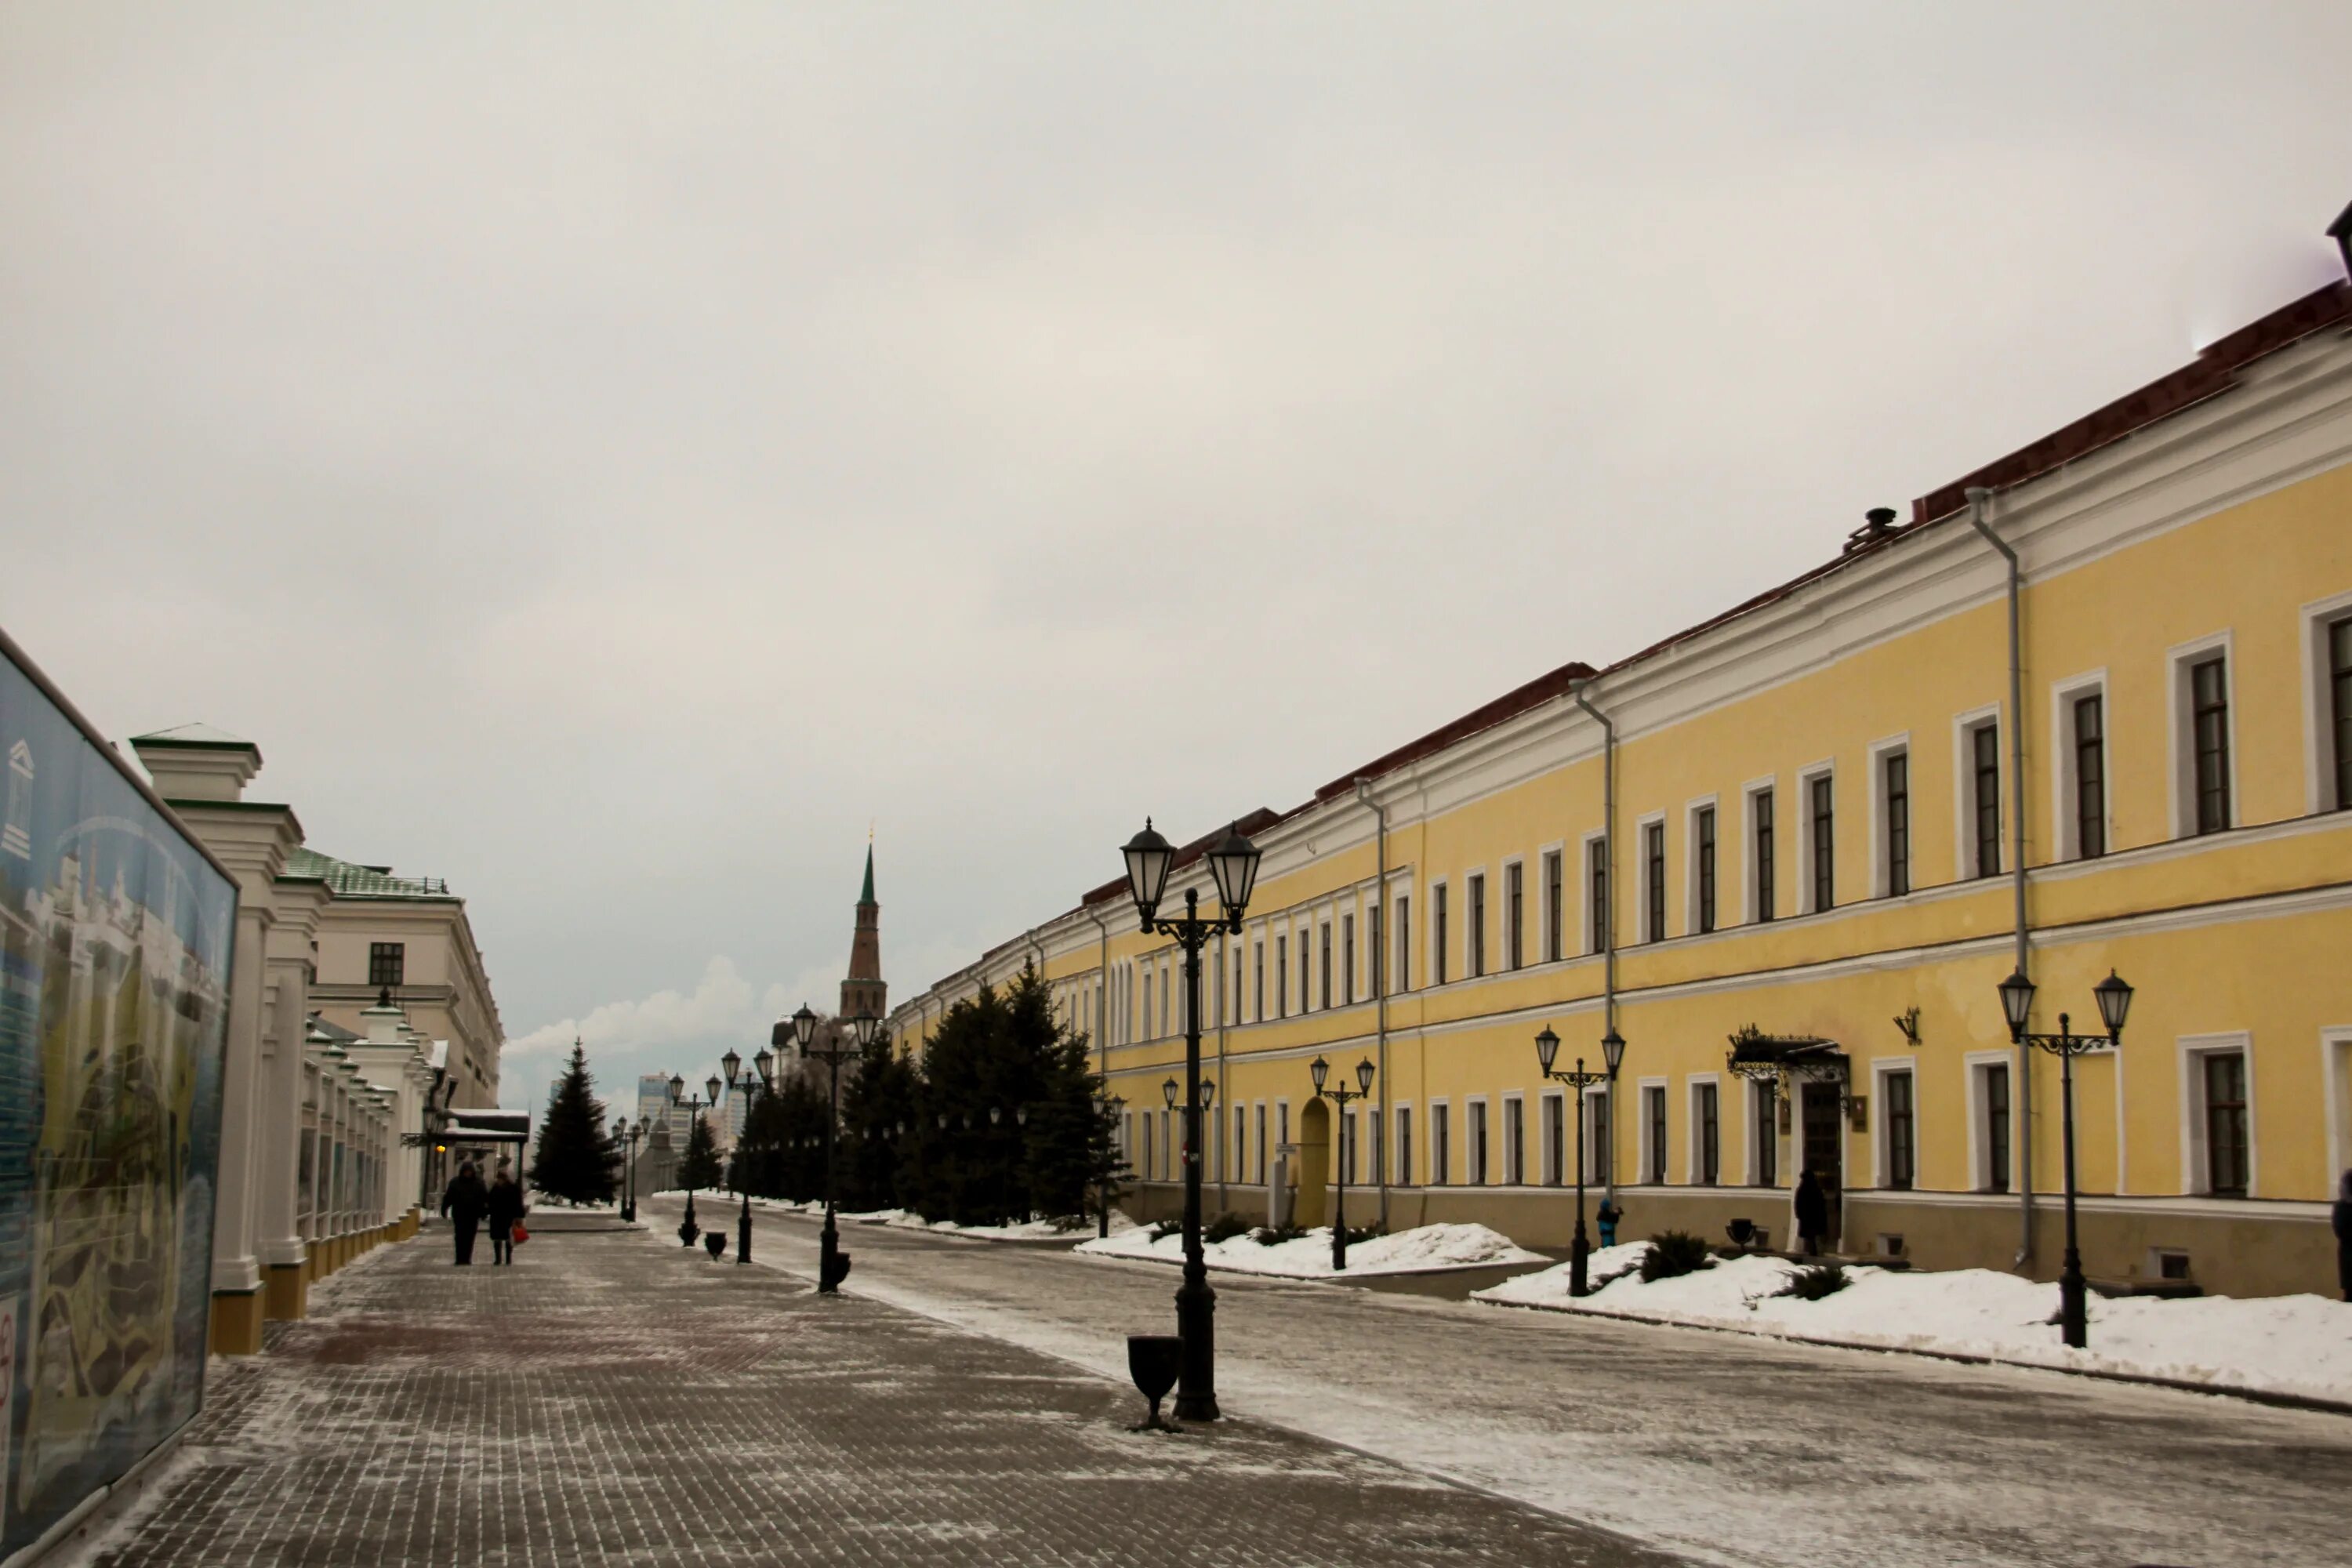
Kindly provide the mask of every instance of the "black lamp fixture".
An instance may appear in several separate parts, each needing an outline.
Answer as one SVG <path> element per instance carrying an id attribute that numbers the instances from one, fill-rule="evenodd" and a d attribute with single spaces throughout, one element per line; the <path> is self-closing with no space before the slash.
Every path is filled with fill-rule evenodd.
<path id="1" fill-rule="evenodd" d="M 2077 1056 L 2097 1049 L 2120 1048 L 2120 1037 L 2130 1010 L 2135 990 L 2111 968 L 2109 977 L 2092 987 L 2105 1035 L 2075 1035 L 2068 1014 L 2061 1013 L 2056 1034 L 2035 1034 L 2025 1029 L 2036 987 L 2021 970 L 2014 972 L 1997 987 L 2012 1043 L 2058 1055 L 2062 1065 L 2062 1086 L 2065 1248 L 2060 1277 L 2062 1340 L 2068 1347 L 2084 1348 L 2087 1342 L 2087 1283 L 2082 1268 L 2078 1242 L 2076 1209 L 2077 1194 L 2072 1061 Z"/>
<path id="2" fill-rule="evenodd" d="M 839 1249 L 836 1219 L 836 1179 L 834 1152 L 835 1126 L 839 1119 L 839 1074 L 843 1064 L 861 1058 L 877 1037 L 881 1020 L 868 1011 L 862 1011 L 851 1020 L 851 1043 L 842 1043 L 837 1035 L 823 1047 L 816 1044 L 818 1019 L 805 1004 L 789 1017 L 791 1033 L 805 1058 L 825 1063 L 829 1070 L 829 1095 L 824 1138 L 825 1178 L 825 1208 L 820 1237 L 820 1294 L 837 1293 L 838 1286 L 850 1270 L 851 1257 Z M 780 1021 L 774 1032 L 781 1045 L 786 1021 Z"/>
<path id="3" fill-rule="evenodd" d="M 1549 1025 L 1534 1037 L 1542 1078 L 1571 1087 L 1578 1097 L 1574 1116 L 1577 1131 L 1575 1163 L 1575 1218 L 1571 1242 L 1570 1289 L 1573 1298 L 1588 1294 L 1587 1262 L 1591 1249 L 1585 1222 L 1585 1118 L 1582 1099 L 1586 1089 L 1612 1082 L 1621 1067 L 1626 1043 L 1612 1022 L 1601 1040 L 1606 1070 L 1588 1071 L 1580 1056 L 1572 1069 L 1555 1068 L 1561 1040 Z"/>
<path id="4" fill-rule="evenodd" d="M 1175 1414 L 1182 1420 L 1215 1420 L 1220 1414 L 1214 1392 L 1214 1292 L 1209 1285 L 1201 1240 L 1202 1114 L 1206 1102 L 1201 1092 L 1201 955 L 1211 936 L 1223 932 L 1240 933 L 1262 854 L 1234 822 L 1203 856 L 1222 907 L 1216 917 L 1202 917 L 1198 888 L 1185 889 L 1183 916 L 1171 920 L 1159 916 L 1177 852 L 1148 818 L 1143 827 L 1121 848 L 1140 931 L 1174 938 L 1184 952 L 1186 1047 L 1185 1090 L 1171 1082 L 1163 1087 L 1171 1110 L 1181 1102 L 1184 1111 L 1183 1156 L 1185 1192 L 1182 1228 L 1184 1256 L 1183 1280 L 1176 1294 L 1179 1332 L 1184 1347 Z"/>

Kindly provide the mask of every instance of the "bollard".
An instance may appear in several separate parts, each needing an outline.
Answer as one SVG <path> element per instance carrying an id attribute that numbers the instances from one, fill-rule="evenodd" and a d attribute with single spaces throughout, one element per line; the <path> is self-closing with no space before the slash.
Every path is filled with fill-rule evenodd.
<path id="1" fill-rule="evenodd" d="M 1183 1342 L 1179 1336 L 1130 1335 L 1128 1342 L 1130 1373 L 1137 1386 L 1150 1403 L 1147 1421 L 1130 1430 L 1139 1431 L 1180 1432 L 1183 1429 L 1166 1421 L 1160 1414 L 1161 1402 L 1177 1381 L 1182 1360 Z"/>
<path id="2" fill-rule="evenodd" d="M 715 1261 L 722 1257 L 727 1248 L 728 1239 L 724 1233 L 719 1231 L 711 1231 L 704 1234 L 703 1240 L 710 1258 Z"/>
<path id="3" fill-rule="evenodd" d="M 851 1255 L 845 1251 L 837 1251 L 833 1255 L 829 1264 L 821 1269 L 821 1285 L 829 1290 L 837 1289 L 849 1274 L 851 1267 Z"/>

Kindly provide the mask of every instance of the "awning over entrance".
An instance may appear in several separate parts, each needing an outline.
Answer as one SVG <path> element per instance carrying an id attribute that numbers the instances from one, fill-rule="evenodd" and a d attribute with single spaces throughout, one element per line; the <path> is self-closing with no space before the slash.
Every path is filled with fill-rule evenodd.
<path id="1" fill-rule="evenodd" d="M 1788 1079 L 1792 1081 L 1843 1082 L 1849 1075 L 1849 1060 L 1840 1042 L 1818 1036 L 1772 1036 L 1751 1025 L 1730 1036 L 1727 1066 L 1734 1074 L 1758 1082 Z"/>

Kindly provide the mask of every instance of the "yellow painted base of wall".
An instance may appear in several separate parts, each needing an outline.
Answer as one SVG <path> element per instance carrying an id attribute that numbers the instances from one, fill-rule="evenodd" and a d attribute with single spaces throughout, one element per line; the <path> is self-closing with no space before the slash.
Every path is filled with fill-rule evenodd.
<path id="1" fill-rule="evenodd" d="M 299 1321 L 307 1315 L 308 1268 L 307 1264 L 271 1265 L 265 1270 L 264 1308 L 266 1318 L 275 1321 Z"/>
<path id="2" fill-rule="evenodd" d="M 247 1292 L 216 1292 L 213 1294 L 208 1343 L 211 1353 L 228 1355 L 246 1355 L 258 1353 L 262 1347 L 265 1315 L 265 1293 L 261 1289 Z"/>

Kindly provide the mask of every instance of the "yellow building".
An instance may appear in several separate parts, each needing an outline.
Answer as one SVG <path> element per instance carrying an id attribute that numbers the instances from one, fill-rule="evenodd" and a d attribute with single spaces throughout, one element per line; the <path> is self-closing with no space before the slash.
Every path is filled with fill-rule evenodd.
<path id="1" fill-rule="evenodd" d="M 2055 1275 L 2061 1254 L 2060 1062 L 2011 1043 L 1996 987 L 2020 963 L 2038 985 L 2030 1028 L 2099 1030 L 2092 986 L 2114 970 L 2137 989 L 2120 1045 L 2074 1058 L 2075 1130 L 2085 1268 L 2095 1281 L 2187 1277 L 2211 1291 L 2331 1290 L 2326 1201 L 2352 1154 L 2352 287 L 2336 284 L 2215 342 L 2188 366 L 1862 529 L 1823 566 L 1598 672 L 1573 663 L 1343 777 L 1296 809 L 1244 818 L 1265 857 L 1243 933 L 1213 942 L 1203 962 L 1203 1056 L 1216 1092 L 1204 1173 L 1211 1209 L 1323 1219 L 1336 1162 L 1347 1166 L 1351 1219 L 1484 1221 L 1538 1247 L 1567 1243 L 1580 1123 L 1591 1182 L 1613 1187 L 1629 1237 L 1750 1220 L 1785 1245 L 1796 1173 L 1821 1173 L 1842 1251 Z M 1171 1212 L 1181 1192 L 1161 1085 L 1183 1062 L 1181 952 L 1139 931 L 1119 881 L 893 1010 L 893 1036 L 915 1049 L 948 1005 L 1034 962 L 1102 1052 L 1145 1213 Z M 1538 1070 L 1533 1037 L 1548 1025 L 1592 1068 L 1612 1015 L 1628 1047 L 1616 1082 L 1569 1104 Z M 1307 1070 L 1319 1053 L 1341 1078 L 1371 1058 L 1374 1093 L 1338 1141 Z M 1215 900 L 1193 843 L 1170 885 Z"/>

